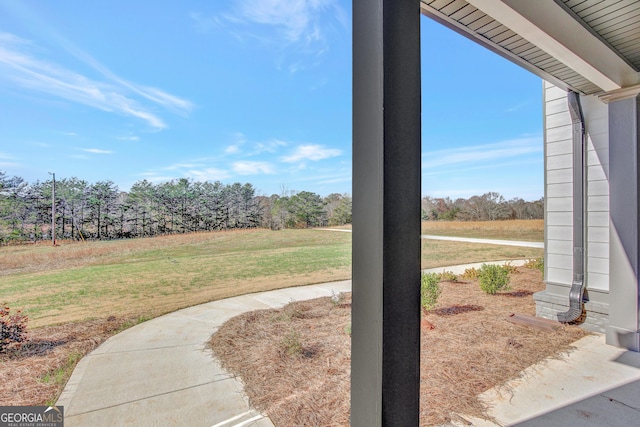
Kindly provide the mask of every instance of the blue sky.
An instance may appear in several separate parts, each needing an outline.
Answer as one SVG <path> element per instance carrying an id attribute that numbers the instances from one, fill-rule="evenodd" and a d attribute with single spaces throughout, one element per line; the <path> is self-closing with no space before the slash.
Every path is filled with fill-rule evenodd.
<path id="1" fill-rule="evenodd" d="M 93 2 L 70 0 L 61 2 L 0 0 L 0 169 L 31 182 L 49 180 L 49 170 L 59 178 L 79 177 L 91 183 L 111 179 L 124 191 L 141 179 L 157 182 L 186 177 L 195 180 L 251 183 L 263 194 L 308 190 L 324 195 L 335 192 L 351 194 L 351 2 L 343 0 L 307 0 L 125 1 Z M 542 80 L 432 21 L 422 17 L 423 105 L 423 195 L 465 197 L 496 190 L 508 198 L 538 199 L 543 196 Z"/>

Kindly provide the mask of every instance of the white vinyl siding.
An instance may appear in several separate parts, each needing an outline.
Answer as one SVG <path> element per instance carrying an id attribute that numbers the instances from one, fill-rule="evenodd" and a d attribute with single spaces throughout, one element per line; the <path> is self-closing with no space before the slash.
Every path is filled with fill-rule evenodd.
<path id="1" fill-rule="evenodd" d="M 586 267 L 587 289 L 609 290 L 609 185 L 608 181 L 609 167 L 608 106 L 592 96 L 581 98 L 586 123 L 587 137 L 587 197 L 586 204 L 588 213 L 586 220 L 587 231 L 586 246 Z"/>
<path id="2" fill-rule="evenodd" d="M 545 141 L 545 199 L 546 203 L 545 222 L 545 233 L 546 239 L 545 252 L 545 279 L 550 282 L 570 285 L 572 281 L 572 255 L 573 251 L 572 236 L 572 192 L 572 129 L 567 100 L 567 92 L 545 81 L 544 90 Z"/>
<path id="3" fill-rule="evenodd" d="M 572 127 L 566 92 L 546 82 L 544 88 L 545 141 L 545 182 L 546 218 L 545 225 L 546 247 L 546 280 L 553 283 L 570 285 L 572 280 L 573 234 L 573 164 Z M 587 133 L 586 166 L 585 178 L 587 183 L 585 204 L 587 212 L 584 222 L 586 227 L 585 249 L 586 253 L 586 285 L 590 289 L 608 290 L 609 258 L 609 192 L 608 175 L 609 171 L 608 122 L 608 107 L 592 95 L 581 99 Z"/>

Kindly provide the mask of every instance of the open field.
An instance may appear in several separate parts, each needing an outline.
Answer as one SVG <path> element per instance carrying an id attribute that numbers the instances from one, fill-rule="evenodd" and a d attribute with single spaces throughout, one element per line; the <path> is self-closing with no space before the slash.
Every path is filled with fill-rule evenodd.
<path id="1" fill-rule="evenodd" d="M 200 303 L 246 293 L 321 282 L 348 279 L 351 274 L 351 234 L 326 232 L 317 230 L 254 230 L 195 234 L 119 241 L 72 243 L 56 247 L 39 245 L 0 248 L 0 296 L 10 307 L 23 309 L 30 319 L 30 326 L 34 327 L 116 316 L 142 316 L 148 318 Z M 482 261 L 540 257 L 543 250 L 537 249 L 455 242 L 423 240 L 422 268 L 427 268 Z"/>
<path id="2" fill-rule="evenodd" d="M 5 247 L 0 250 L 0 296 L 12 307 L 24 309 L 33 327 L 117 316 L 137 316 L 152 317 L 196 304 L 246 293 L 324 281 L 344 279 L 350 275 L 350 236 L 337 233 L 323 233 L 311 230 L 286 230 L 277 232 L 262 230 L 195 234 L 120 241 L 77 243 L 56 247 L 40 246 Z"/>
<path id="3" fill-rule="evenodd" d="M 544 220 L 502 220 L 500 221 L 422 221 L 422 234 L 495 239 L 533 241 L 544 241 Z"/>

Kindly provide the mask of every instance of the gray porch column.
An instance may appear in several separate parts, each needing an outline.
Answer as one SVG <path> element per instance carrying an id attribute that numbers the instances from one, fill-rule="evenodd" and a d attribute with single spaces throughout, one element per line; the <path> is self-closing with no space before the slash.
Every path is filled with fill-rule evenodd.
<path id="1" fill-rule="evenodd" d="M 640 141 L 639 116 L 639 98 L 635 97 L 609 103 L 609 126 L 610 148 L 609 153 L 610 215 L 611 220 L 610 233 L 610 253 L 609 326 L 606 333 L 607 343 L 640 352 L 639 293 L 640 253 L 640 235 L 639 222 L 640 208 L 639 201 L 640 179 L 638 166 L 639 158 L 638 145 Z"/>
<path id="2" fill-rule="evenodd" d="M 351 403 L 351 425 L 356 426 L 417 426 L 419 422 L 420 302 L 419 288 L 420 278 L 421 116 L 419 2 L 415 0 L 353 0 L 353 281 Z"/>

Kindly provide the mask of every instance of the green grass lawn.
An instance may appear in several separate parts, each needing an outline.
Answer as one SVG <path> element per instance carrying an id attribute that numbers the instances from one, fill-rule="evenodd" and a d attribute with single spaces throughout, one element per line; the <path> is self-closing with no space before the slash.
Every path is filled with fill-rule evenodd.
<path id="1" fill-rule="evenodd" d="M 35 327 L 107 317 L 111 315 L 153 317 L 185 307 L 242 294 L 293 286 L 347 279 L 351 277 L 351 234 L 315 230 L 245 231 L 222 232 L 103 242 L 70 243 L 55 247 L 40 245 L 0 248 L 0 303 L 6 303 L 13 309 L 23 309 L 30 319 L 30 326 Z M 533 258 L 543 255 L 541 249 L 423 240 L 422 268 L 426 268 L 502 259 Z"/>

